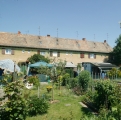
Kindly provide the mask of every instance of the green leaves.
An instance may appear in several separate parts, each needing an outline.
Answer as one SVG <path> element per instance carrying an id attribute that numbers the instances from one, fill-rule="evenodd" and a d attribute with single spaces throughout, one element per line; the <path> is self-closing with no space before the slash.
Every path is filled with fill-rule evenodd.
<path id="1" fill-rule="evenodd" d="M 98 81 L 95 87 L 95 88 L 97 95 L 96 95 L 94 100 L 96 105 L 100 108 L 100 106 L 106 106 L 109 110 L 110 108 L 114 103 L 115 99 L 115 95 L 116 83 L 113 82 L 109 80 L 101 80 L 99 81 Z"/>
<path id="2" fill-rule="evenodd" d="M 113 50 L 112 54 L 111 54 L 113 57 L 114 58 L 112 62 L 117 65 L 120 65 L 121 63 L 121 53 L 120 55 L 121 51 L 121 36 L 120 34 L 118 39 L 117 37 L 116 43 L 115 41 L 116 45 Z"/>
<path id="3" fill-rule="evenodd" d="M 79 84 L 83 91 L 86 91 L 88 86 L 89 81 L 91 78 L 90 77 L 90 73 L 89 72 L 85 70 L 86 71 L 81 71 L 78 78 L 79 78 Z"/>
<path id="4" fill-rule="evenodd" d="M 28 78 L 27 76 L 27 81 L 30 83 L 34 83 L 32 84 L 36 86 L 36 87 L 40 86 L 39 78 L 36 76 L 29 76 Z"/>
<path id="5" fill-rule="evenodd" d="M 44 61 L 48 63 L 50 62 L 50 59 L 49 58 L 45 58 L 43 55 L 37 54 L 35 54 L 29 58 L 28 59 L 29 63 L 30 61 L 31 63 L 32 64 L 39 61 Z"/>
<path id="6" fill-rule="evenodd" d="M 4 90 L 5 94 L 5 96 L 3 97 L 8 98 L 8 101 L 4 104 L 3 109 L 4 110 L 3 113 L 2 117 L 4 117 L 1 119 L 5 120 L 3 119 L 8 120 L 15 120 L 13 119 L 25 120 L 27 113 L 26 101 L 28 101 L 24 98 L 23 94 L 23 90 L 22 88 L 24 87 L 22 83 L 20 82 L 22 81 L 14 81 L 16 82 L 7 83 Z"/>
<path id="7" fill-rule="evenodd" d="M 40 99 L 35 96 L 34 96 L 30 98 L 28 108 L 29 116 L 34 116 L 40 114 L 46 113 L 49 107 L 48 103 L 43 99 Z"/>

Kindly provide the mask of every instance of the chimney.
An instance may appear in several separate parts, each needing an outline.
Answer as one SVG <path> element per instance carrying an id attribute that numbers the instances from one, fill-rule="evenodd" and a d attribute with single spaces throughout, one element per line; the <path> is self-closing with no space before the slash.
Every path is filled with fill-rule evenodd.
<path id="1" fill-rule="evenodd" d="M 85 39 L 87 38 L 82 38 L 83 41 L 87 40 Z"/>
<path id="2" fill-rule="evenodd" d="M 50 37 L 49 33 L 48 35 L 47 33 L 47 37 Z"/>
<path id="3" fill-rule="evenodd" d="M 106 43 L 106 40 L 104 40 L 104 43 Z"/>
<path id="4" fill-rule="evenodd" d="M 18 34 L 21 34 L 20 30 L 19 32 L 18 30 Z"/>

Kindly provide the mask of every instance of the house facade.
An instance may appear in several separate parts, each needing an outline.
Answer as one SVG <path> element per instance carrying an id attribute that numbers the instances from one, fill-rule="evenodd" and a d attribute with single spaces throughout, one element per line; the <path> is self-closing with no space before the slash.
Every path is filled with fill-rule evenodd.
<path id="1" fill-rule="evenodd" d="M 69 39 L 52 37 L 50 35 L 44 36 L 37 36 L 31 35 L 21 34 L 21 32 L 15 33 L 10 33 L 0 32 L 0 60 L 7 59 L 12 59 L 12 60 L 17 62 L 18 63 L 22 62 L 26 62 L 27 58 L 33 55 L 34 54 L 40 54 L 50 58 L 56 58 L 56 60 L 60 59 L 65 60 L 69 62 L 71 62 L 76 65 L 79 63 L 86 62 L 95 62 L 102 63 L 107 61 L 110 53 L 113 50 L 108 44 L 105 39 L 103 42 L 99 42 L 89 41 L 85 39 L 87 38 L 82 38 L 82 40 Z"/>

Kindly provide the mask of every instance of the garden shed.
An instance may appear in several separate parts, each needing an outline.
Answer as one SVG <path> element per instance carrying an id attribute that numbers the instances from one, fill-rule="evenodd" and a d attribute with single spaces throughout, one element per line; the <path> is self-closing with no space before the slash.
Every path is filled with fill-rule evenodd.
<path id="1" fill-rule="evenodd" d="M 115 65 L 110 63 L 104 63 L 90 62 L 83 62 L 82 65 L 84 68 L 84 70 L 86 70 L 90 72 L 93 77 L 94 78 L 96 78 L 103 77 L 103 79 L 105 75 L 107 71 L 108 71 L 115 67 L 115 68 L 119 68 Z"/>

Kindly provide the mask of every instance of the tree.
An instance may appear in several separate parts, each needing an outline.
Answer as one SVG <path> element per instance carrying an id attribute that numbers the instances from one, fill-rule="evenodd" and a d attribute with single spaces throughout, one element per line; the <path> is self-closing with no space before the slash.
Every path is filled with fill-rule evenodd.
<path id="1" fill-rule="evenodd" d="M 111 52 L 111 56 L 113 56 L 113 61 L 111 62 L 117 65 L 120 65 L 121 63 L 121 35 L 119 35 L 119 39 L 118 37 L 116 41 L 115 40 L 116 46 L 114 48 L 112 54 Z"/>
<path id="2" fill-rule="evenodd" d="M 35 54 L 33 55 L 26 60 L 32 63 L 32 64 L 39 61 L 44 61 L 48 63 L 50 62 L 50 59 L 45 57 L 45 56 L 39 54 Z"/>
<path id="3" fill-rule="evenodd" d="M 57 82 L 57 81 L 59 77 L 60 76 L 64 74 L 64 70 L 65 66 L 66 63 L 60 60 L 61 61 L 55 62 L 55 58 L 53 61 L 54 66 L 51 68 L 45 67 L 41 67 L 38 69 L 38 73 L 41 74 L 43 74 L 49 76 L 52 81 L 52 102 L 54 100 L 53 87 L 54 83 Z"/>

